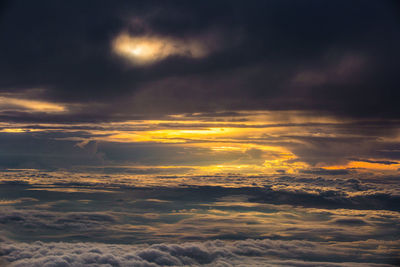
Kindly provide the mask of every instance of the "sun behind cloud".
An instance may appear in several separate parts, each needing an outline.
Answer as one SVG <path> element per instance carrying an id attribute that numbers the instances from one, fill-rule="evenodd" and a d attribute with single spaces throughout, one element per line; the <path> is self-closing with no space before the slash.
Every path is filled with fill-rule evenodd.
<path id="1" fill-rule="evenodd" d="M 209 52 L 209 49 L 200 40 L 194 39 L 189 40 L 158 36 L 131 36 L 126 33 L 122 33 L 114 39 L 112 45 L 114 52 L 121 56 L 130 60 L 134 65 L 145 65 L 154 63 L 162 60 L 170 56 L 179 56 L 191 58 L 201 58 L 206 56 Z"/>

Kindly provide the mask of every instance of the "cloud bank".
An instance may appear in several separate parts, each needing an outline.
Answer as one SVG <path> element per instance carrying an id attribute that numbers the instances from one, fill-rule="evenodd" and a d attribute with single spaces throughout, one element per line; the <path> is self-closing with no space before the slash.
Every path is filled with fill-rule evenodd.
<path id="1" fill-rule="evenodd" d="M 112 117 L 116 121 L 120 115 L 131 118 L 137 115 L 150 113 L 160 117 L 164 114 L 248 110 L 304 110 L 333 114 L 337 116 L 387 119 L 399 118 L 399 109 L 396 101 L 399 83 L 397 77 L 399 53 L 397 48 L 400 42 L 398 13 L 395 1 L 330 1 L 323 5 L 318 1 L 299 2 L 288 0 L 247 3 L 240 1 L 230 1 L 189 3 L 154 1 L 143 3 L 124 1 L 117 4 L 101 0 L 95 5 L 75 2 L 57 3 L 45 0 L 39 3 L 11 2 L 4 5 L 0 33 L 4 40 L 0 45 L 0 56 L 5 59 L 0 63 L 0 92 L 10 97 L 22 94 L 38 101 L 51 101 L 55 105 L 83 105 L 80 109 L 70 108 L 72 118 L 77 119 L 96 114 Z M 140 64 L 128 67 L 115 51 L 139 63 L 154 63 L 145 68 Z M 27 113 L 13 113 L 14 119 L 33 120 Z M 0 118 L 12 115 L 3 113 Z"/>
<path id="2" fill-rule="evenodd" d="M 244 241 L 228 242 L 219 240 L 204 242 L 173 244 L 139 245 L 121 245 L 90 243 L 51 243 L 35 242 L 31 244 L 23 243 L 18 243 L 3 241 L 0 253 L 4 259 L 11 263 L 10 266 L 20 267 L 25 266 L 39 267 L 62 266 L 122 266 L 154 267 L 161 266 L 242 266 L 324 266 L 328 267 L 345 266 L 367 266 L 386 267 L 393 266 L 400 261 L 395 253 L 399 251 L 394 244 L 386 244 L 382 246 L 379 241 L 371 240 L 360 242 L 340 244 L 318 243 L 303 241 L 296 241 L 256 240 L 249 239 Z"/>

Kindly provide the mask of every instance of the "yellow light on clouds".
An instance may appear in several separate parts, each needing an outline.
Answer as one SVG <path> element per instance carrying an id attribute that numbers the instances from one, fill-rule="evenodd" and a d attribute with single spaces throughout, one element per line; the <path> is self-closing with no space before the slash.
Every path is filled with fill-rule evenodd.
<path id="1" fill-rule="evenodd" d="M 17 128 L 6 128 L 8 129 L 4 129 L 0 130 L 0 132 L 15 133 L 23 133 L 27 131 L 28 130 Z"/>
<path id="2" fill-rule="evenodd" d="M 38 112 L 62 112 L 66 111 L 66 110 L 65 106 L 58 104 L 42 101 L 33 100 L 21 99 L 6 97 L 0 97 L 0 107 L 5 107 L 14 106 Z"/>
<path id="3" fill-rule="evenodd" d="M 399 164 L 392 164 L 388 165 L 386 164 L 369 162 L 357 161 L 352 161 L 346 164 L 347 165 L 332 166 L 324 167 L 327 169 L 332 169 L 341 168 L 339 169 L 348 168 L 354 168 L 358 169 L 358 168 L 362 169 L 373 170 L 390 170 L 397 171 L 399 168 Z"/>
<path id="4" fill-rule="evenodd" d="M 112 45 L 114 52 L 121 56 L 129 59 L 133 64 L 141 65 L 150 64 L 163 59 L 169 56 L 176 55 L 185 56 L 183 57 L 199 58 L 204 57 L 208 52 L 205 46 L 198 40 L 185 40 L 172 38 L 168 37 L 148 36 L 133 37 L 125 33 L 123 33 L 114 40 Z"/>

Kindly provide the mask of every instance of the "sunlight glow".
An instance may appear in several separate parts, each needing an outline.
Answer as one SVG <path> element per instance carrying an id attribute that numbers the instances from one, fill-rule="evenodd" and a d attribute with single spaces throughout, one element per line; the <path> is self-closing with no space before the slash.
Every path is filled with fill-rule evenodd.
<path id="1" fill-rule="evenodd" d="M 332 166 L 326 167 L 326 169 L 347 168 L 361 169 L 372 170 L 391 170 L 396 171 L 400 168 L 399 167 L 400 164 L 394 164 L 386 165 L 388 164 L 375 163 L 359 161 L 352 161 L 347 164 L 342 166 Z"/>
<path id="2" fill-rule="evenodd" d="M 306 161 L 302 161 L 292 148 L 306 145 L 307 138 L 327 139 L 328 140 L 342 136 L 334 127 L 347 123 L 346 121 L 336 121 L 335 118 L 320 116 L 312 116 L 299 112 L 247 112 L 243 111 L 232 117 L 226 117 L 222 120 L 217 121 L 212 117 L 202 117 L 202 114 L 177 114 L 168 116 L 166 120 L 134 120 L 99 124 L 99 129 L 94 129 L 88 124 L 83 123 L 69 126 L 70 130 L 64 125 L 58 124 L 37 124 L 38 128 L 32 128 L 30 124 L 14 124 L 4 123 L 0 125 L 0 132 L 15 133 L 15 134 L 36 131 L 46 131 L 47 126 L 53 131 L 68 131 L 74 132 L 76 128 L 83 129 L 88 126 L 88 131 L 93 137 L 89 139 L 82 137 L 67 137 L 61 139 L 77 142 L 76 146 L 84 151 L 89 149 L 88 142 L 109 143 L 141 144 L 145 146 L 166 148 L 170 147 L 175 154 L 170 157 L 178 162 L 185 161 L 185 171 L 188 167 L 192 174 L 208 173 L 242 173 L 253 174 L 257 173 L 280 174 L 298 174 L 303 170 L 312 167 Z M 356 169 L 361 172 L 394 172 L 398 170 L 398 164 L 386 165 L 372 162 L 349 161 L 342 166 L 333 165 L 328 162 L 317 166 L 328 170 L 343 169 Z M 38 106 L 32 105 L 38 101 L 19 102 L 19 104 L 43 110 L 43 104 L 52 104 L 45 102 Z M 177 167 L 173 162 L 168 160 L 171 170 Z M 384 160 L 379 158 L 374 161 Z"/>
<path id="3" fill-rule="evenodd" d="M 114 51 L 119 55 L 128 59 L 133 63 L 137 65 L 144 65 L 153 63 L 174 55 L 192 58 L 201 58 L 207 55 L 208 51 L 204 45 L 199 40 L 185 40 L 168 37 L 150 36 L 141 36 L 137 37 L 131 36 L 127 33 L 123 33 L 114 40 L 112 45 Z"/>

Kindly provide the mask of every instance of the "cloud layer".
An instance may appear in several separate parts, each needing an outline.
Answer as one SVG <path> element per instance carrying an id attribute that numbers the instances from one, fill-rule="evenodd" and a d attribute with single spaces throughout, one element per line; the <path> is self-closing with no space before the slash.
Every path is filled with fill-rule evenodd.
<path id="1" fill-rule="evenodd" d="M 397 4 L 393 1 L 333 1 L 323 5 L 317 1 L 298 2 L 286 0 L 251 3 L 232 1 L 189 3 L 154 1 L 139 3 L 128 1 L 117 4 L 101 1 L 95 5 L 72 2 L 55 4 L 51 0 L 38 3 L 10 2 L 4 5 L 0 33 L 4 40 L 0 45 L 1 60 L 0 69 L 1 78 L 0 91 L 9 96 L 24 93 L 26 97 L 85 106 L 81 109 L 74 109 L 72 113 L 75 120 L 91 114 L 101 114 L 115 119 L 122 114 L 127 117 L 149 113 L 159 115 L 175 113 L 244 110 L 308 110 L 349 117 L 399 118 L 399 110 L 396 104 L 398 83 L 397 74 L 399 54 L 397 48 L 400 43 Z M 143 48 L 135 51 L 152 49 L 153 64 L 144 68 L 140 64 L 133 68 L 114 53 L 113 43 L 123 37 L 125 44 L 140 40 Z M 29 119 L 29 114 L 12 113 L 19 118 Z"/>
<path id="2" fill-rule="evenodd" d="M 324 266 L 328 267 L 339 266 L 369 266 L 384 267 L 395 266 L 399 259 L 395 256 L 396 248 L 394 244 L 385 244 L 382 249 L 380 242 L 375 240 L 371 240 L 363 242 L 346 244 L 328 244 L 300 241 L 250 240 L 227 242 L 217 240 L 205 242 L 175 244 L 139 245 L 112 245 L 93 243 L 48 243 L 36 242 L 31 244 L 7 242 L 2 246 L 0 253 L 7 261 L 11 262 L 11 266 L 30 266 L 35 267 L 66 266 L 140 266 L 144 267 L 171 266 L 225 266 Z"/>

